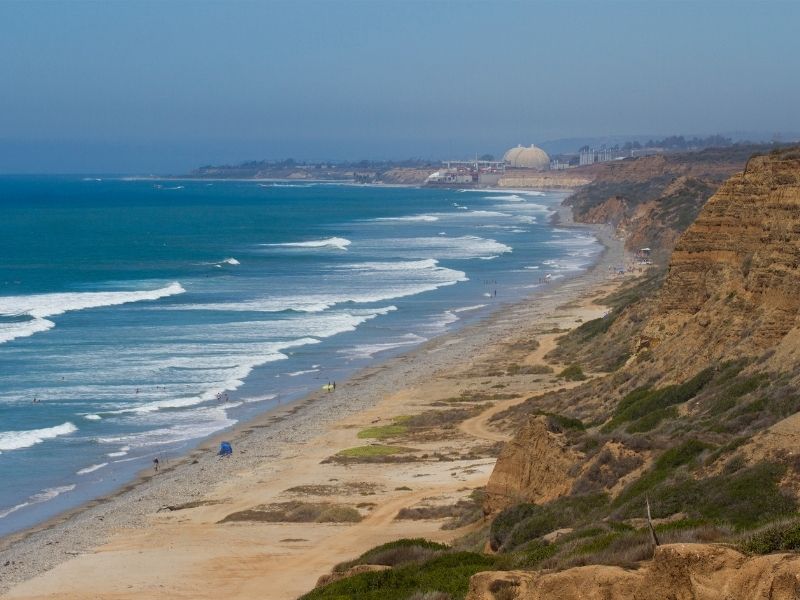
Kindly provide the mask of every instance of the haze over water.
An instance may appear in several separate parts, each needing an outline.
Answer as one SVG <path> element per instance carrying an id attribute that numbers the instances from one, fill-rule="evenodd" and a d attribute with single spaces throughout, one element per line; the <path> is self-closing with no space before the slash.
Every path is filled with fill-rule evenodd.
<path id="1" fill-rule="evenodd" d="M 252 182 L 164 182 L 61 178 L 0 178 L 0 252 L 5 257 L 0 284 L 0 480 L 13 483 L 0 488 L 0 534 L 17 529 L 121 484 L 157 456 L 166 461 L 202 438 L 277 404 L 296 398 L 377 359 L 408 348 L 535 290 L 546 272 L 557 278 L 584 268 L 601 248 L 588 233 L 551 226 L 548 219 L 564 194 L 395 188 Z"/>

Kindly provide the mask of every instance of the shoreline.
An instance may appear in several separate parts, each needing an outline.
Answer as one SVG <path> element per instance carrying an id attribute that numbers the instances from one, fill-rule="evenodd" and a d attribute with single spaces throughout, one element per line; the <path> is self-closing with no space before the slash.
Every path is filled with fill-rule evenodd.
<path id="1" fill-rule="evenodd" d="M 559 281 L 523 300 L 500 307 L 480 320 L 439 336 L 411 350 L 362 369 L 340 384 L 334 394 L 312 393 L 283 407 L 273 409 L 204 441 L 185 455 L 166 466 L 155 476 L 147 470 L 111 494 L 98 498 L 31 528 L 10 535 L 0 543 L 0 564 L 11 563 L 1 568 L 0 594 L 18 583 L 30 580 L 60 564 L 108 542 L 120 529 L 146 531 L 162 507 L 200 500 L 210 490 L 230 484 L 236 475 L 227 468 L 256 469 L 276 463 L 290 463 L 295 456 L 287 455 L 287 447 L 304 445 L 332 430 L 344 421 L 369 412 L 401 388 L 421 382 L 454 365 L 468 363 L 484 348 L 518 330 L 517 323 L 547 298 L 558 306 L 609 282 L 603 267 L 617 261 L 623 246 L 605 228 L 571 223 L 568 207 L 560 207 L 560 225 L 592 229 L 604 247 L 594 264 L 576 276 Z M 217 459 L 213 450 L 222 438 L 233 442 L 235 454 L 230 463 Z"/>

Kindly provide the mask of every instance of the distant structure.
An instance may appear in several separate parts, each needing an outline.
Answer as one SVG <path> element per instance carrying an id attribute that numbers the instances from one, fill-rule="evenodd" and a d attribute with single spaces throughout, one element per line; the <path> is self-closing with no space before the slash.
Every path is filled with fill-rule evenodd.
<path id="1" fill-rule="evenodd" d="M 565 170 L 570 168 L 573 166 L 568 160 L 564 160 L 559 158 L 556 158 L 550 161 L 550 170 Z"/>
<path id="2" fill-rule="evenodd" d="M 496 185 L 505 171 L 506 164 L 502 161 L 476 160 L 470 161 L 444 161 L 443 167 L 427 177 L 425 185 L 432 186 L 451 187 L 456 186 L 475 187 Z"/>
<path id="3" fill-rule="evenodd" d="M 606 162 L 627 157 L 628 153 L 617 148 L 602 148 L 598 149 L 585 147 L 580 150 L 579 157 L 579 166 L 589 165 L 601 162 Z"/>
<path id="4" fill-rule="evenodd" d="M 548 170 L 550 166 L 550 158 L 544 150 L 533 145 L 526 147 L 521 145 L 510 149 L 504 154 L 503 160 L 507 167 L 512 168 L 517 168 L 532 169 L 540 171 Z"/>

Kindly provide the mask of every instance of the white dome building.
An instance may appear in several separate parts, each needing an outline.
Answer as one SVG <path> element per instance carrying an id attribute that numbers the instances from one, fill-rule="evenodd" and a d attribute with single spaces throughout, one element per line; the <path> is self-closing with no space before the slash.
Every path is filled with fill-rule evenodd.
<path id="1" fill-rule="evenodd" d="M 539 170 L 541 171 L 549 169 L 550 163 L 549 155 L 541 149 L 533 145 L 526 147 L 520 145 L 516 147 L 509 149 L 504 155 L 503 159 L 507 166 L 513 168 L 522 168 Z"/>

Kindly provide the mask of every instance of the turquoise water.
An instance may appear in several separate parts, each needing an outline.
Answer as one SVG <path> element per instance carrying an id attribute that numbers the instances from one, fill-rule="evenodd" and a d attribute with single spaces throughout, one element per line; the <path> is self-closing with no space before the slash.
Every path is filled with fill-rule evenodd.
<path id="1" fill-rule="evenodd" d="M 536 290 L 546 273 L 555 279 L 583 269 L 601 247 L 587 232 L 551 226 L 549 217 L 562 194 L 375 187 L 306 183 L 252 182 L 163 182 L 68 178 L 0 177 L 0 455 L 0 535 L 25 527 L 122 484 L 157 456 L 167 461 L 206 437 L 252 415 L 346 377 L 357 368 L 409 348 Z"/>

